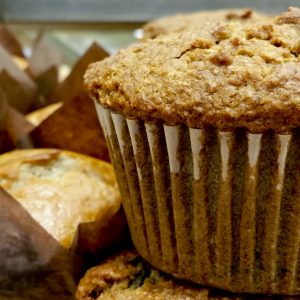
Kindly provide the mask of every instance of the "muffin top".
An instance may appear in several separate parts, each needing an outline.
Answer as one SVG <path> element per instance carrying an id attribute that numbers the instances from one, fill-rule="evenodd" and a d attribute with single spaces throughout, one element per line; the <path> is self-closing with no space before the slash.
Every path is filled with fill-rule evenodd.
<path id="1" fill-rule="evenodd" d="M 217 299 L 229 299 L 219 295 L 213 291 L 211 298 L 209 289 L 199 287 L 192 284 L 185 283 L 161 273 L 153 268 L 137 254 L 136 250 L 122 250 L 122 251 L 107 259 L 99 265 L 89 269 L 79 283 L 76 294 L 76 299 L 81 300 L 114 300 L 118 299 L 129 300 L 167 300 L 165 299 L 180 300 L 184 299 L 187 300 L 202 300 L 215 299 L 214 294 L 217 294 Z"/>
<path id="2" fill-rule="evenodd" d="M 264 20 L 271 18 L 271 16 L 248 9 L 221 9 L 219 10 L 203 11 L 186 14 L 180 14 L 169 16 L 163 17 L 149 22 L 143 27 L 144 35 L 142 39 L 153 38 L 161 34 L 167 34 L 173 32 L 182 32 L 188 28 L 205 25 L 205 23 L 210 22 L 222 21 L 227 22 L 235 21 L 240 22 L 250 22 L 248 23 Z"/>
<path id="3" fill-rule="evenodd" d="M 115 213 L 120 208 L 121 202 L 120 196 L 117 189 L 112 166 L 102 161 L 80 154 L 63 150 L 51 149 L 30 149 L 26 150 L 17 150 L 0 155 L 0 186 L 12 195 L 31 215 L 41 226 L 66 248 L 70 248 L 77 233 L 77 228 L 80 223 L 90 224 L 97 221 L 98 222 L 106 223 Z"/>
<path id="4" fill-rule="evenodd" d="M 174 33 L 133 45 L 102 61 L 90 65 L 85 75 L 85 84 L 93 98 L 108 107 L 129 117 L 140 118 L 148 122 L 161 121 L 170 125 L 185 124 L 194 128 L 202 128 L 206 126 L 213 126 L 224 131 L 243 126 L 255 134 L 270 129 L 284 133 L 300 126 L 300 8 L 291 8 L 270 21 L 252 24 L 243 24 L 235 22 L 223 23 L 214 23 L 182 33 Z"/>

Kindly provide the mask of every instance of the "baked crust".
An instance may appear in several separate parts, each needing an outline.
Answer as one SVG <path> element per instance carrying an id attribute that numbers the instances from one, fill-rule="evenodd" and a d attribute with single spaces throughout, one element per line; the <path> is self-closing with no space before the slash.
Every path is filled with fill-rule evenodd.
<path id="1" fill-rule="evenodd" d="M 168 276 L 160 274 L 159 272 L 152 268 L 144 261 L 138 255 L 135 250 L 126 250 L 110 258 L 100 265 L 90 269 L 81 280 L 77 288 L 76 297 L 79 300 L 111 300 L 116 299 L 131 300 L 129 299 L 140 300 L 146 299 L 153 300 L 165 300 L 169 299 L 178 300 L 183 299 L 190 300 L 194 299 L 203 300 L 208 300 L 208 289 L 197 287 L 195 285 L 183 283 Z"/>
<path id="2" fill-rule="evenodd" d="M 181 281 L 171 277 L 153 268 L 140 257 L 135 250 L 122 250 L 121 252 L 107 259 L 99 265 L 89 269 L 80 281 L 76 293 L 76 299 L 81 300 L 167 300 L 171 299 L 174 300 L 245 300 L 272 300 L 273 296 L 253 295 L 247 294 L 241 295 L 228 293 L 224 291 L 204 287 Z M 285 296 L 281 296 L 281 300 L 291 300 L 296 298 Z"/>
<path id="3" fill-rule="evenodd" d="M 85 75 L 85 84 L 93 98 L 105 106 L 122 113 L 128 117 L 139 118 L 149 122 L 160 121 L 170 124 L 186 124 L 190 127 L 197 128 L 212 126 L 224 131 L 242 127 L 256 133 L 271 129 L 281 133 L 288 132 L 300 126 L 300 64 L 299 60 L 300 42 L 299 8 L 291 8 L 287 12 L 266 22 L 251 24 L 243 24 L 236 22 L 207 24 L 207 26 L 185 32 L 166 35 L 131 46 L 104 60 L 90 65 Z"/>
<path id="4" fill-rule="evenodd" d="M 121 206 L 121 199 L 117 188 L 112 166 L 105 162 L 87 156 L 64 150 L 48 149 L 30 149 L 9 152 L 0 156 L 0 186 L 15 197 L 41 226 L 66 248 L 71 248 L 79 224 L 91 227 L 90 232 L 99 232 L 99 228 L 114 216 Z M 94 251 L 92 243 L 89 250 Z M 98 235 L 98 239 L 103 238 Z"/>
<path id="5" fill-rule="evenodd" d="M 163 34 L 167 34 L 173 32 L 182 32 L 188 28 L 197 26 L 199 27 L 205 25 L 205 23 L 211 22 L 222 21 L 226 22 L 235 21 L 244 23 L 252 23 L 258 21 L 266 20 L 272 17 L 271 16 L 261 13 L 255 11 L 250 9 L 244 8 L 246 9 L 222 9 L 218 10 L 202 11 L 193 13 L 185 14 L 180 14 L 169 16 L 163 17 L 149 22 L 145 24 L 143 28 L 144 34 L 143 39 L 153 38 L 159 35 Z"/>

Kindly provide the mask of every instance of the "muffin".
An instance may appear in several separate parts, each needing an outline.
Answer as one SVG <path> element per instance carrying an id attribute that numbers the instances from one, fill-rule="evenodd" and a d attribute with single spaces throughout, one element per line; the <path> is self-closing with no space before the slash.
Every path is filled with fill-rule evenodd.
<path id="1" fill-rule="evenodd" d="M 139 256 L 135 250 L 123 250 L 118 253 L 110 257 L 96 266 L 88 270 L 80 281 L 76 293 L 76 299 L 81 300 L 121 300 L 141 300 L 145 299 L 158 300 L 218 300 L 268 300 L 275 299 L 271 296 L 243 295 L 232 294 L 219 290 L 209 289 L 185 282 L 177 280 L 155 269 Z M 286 297 L 280 297 L 281 300 L 291 300 L 296 298 Z"/>
<path id="2" fill-rule="evenodd" d="M 300 46 L 300 9 L 291 8 L 268 22 L 248 25 L 235 22 L 209 25 L 205 28 L 166 35 L 132 46 L 101 62 L 91 64 L 85 75 L 85 83 L 95 101 L 100 120 L 104 129 L 121 193 L 133 241 L 139 253 L 154 266 L 179 278 L 236 292 L 279 294 L 300 294 L 300 270 L 298 263 L 300 222 L 298 216 L 300 212 L 300 65 L 299 60 Z"/>
<path id="3" fill-rule="evenodd" d="M 41 226 L 66 248 L 77 247 L 82 247 L 88 252 L 95 252 L 102 237 L 98 233 L 96 241 L 94 232 L 98 232 L 117 212 L 120 208 L 121 200 L 116 184 L 112 166 L 104 162 L 79 154 L 67 151 L 52 149 L 33 149 L 13 151 L 0 156 L 0 186 L 12 195 L 31 215 Z M 77 245 L 77 233 L 78 227 L 86 234 L 85 238 L 80 236 L 80 241 L 85 241 L 84 245 Z"/>
<path id="4" fill-rule="evenodd" d="M 168 276 L 160 273 L 154 269 L 138 255 L 136 251 L 132 250 L 123 250 L 107 259 L 99 265 L 89 269 L 79 283 L 76 294 L 76 299 L 81 300 L 107 300 L 120 299 L 127 300 L 131 299 L 138 300 L 148 299 L 159 300 L 168 300 L 166 299 L 179 300 L 183 299 L 188 300 L 196 299 L 203 300 L 208 300 L 208 289 L 197 287 L 193 285 L 177 281 Z"/>
<path id="5" fill-rule="evenodd" d="M 182 32 L 187 30 L 188 28 L 204 26 L 206 23 L 213 22 L 231 22 L 233 21 L 245 23 L 251 23 L 259 21 L 264 21 L 271 18 L 271 16 L 249 9 L 219 9 L 221 10 L 202 11 L 186 14 L 179 14 L 171 16 L 167 16 L 157 19 L 151 21 L 147 23 L 143 26 L 143 39 L 154 38 L 159 35 L 166 34 L 173 32 Z"/>

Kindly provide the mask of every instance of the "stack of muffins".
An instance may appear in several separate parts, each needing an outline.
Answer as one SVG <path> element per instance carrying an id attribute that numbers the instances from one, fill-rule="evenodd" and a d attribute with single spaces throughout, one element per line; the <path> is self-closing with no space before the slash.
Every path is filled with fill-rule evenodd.
<path id="1" fill-rule="evenodd" d="M 133 241 L 139 253 L 155 267 L 178 278 L 235 292 L 300 295 L 300 267 L 298 261 L 300 235 L 300 9 L 292 8 L 274 18 L 263 17 L 251 22 L 241 22 L 235 18 L 197 25 L 164 34 L 132 46 L 100 62 L 90 65 L 85 75 L 86 86 L 96 103 L 97 110 L 105 135 L 121 193 Z"/>

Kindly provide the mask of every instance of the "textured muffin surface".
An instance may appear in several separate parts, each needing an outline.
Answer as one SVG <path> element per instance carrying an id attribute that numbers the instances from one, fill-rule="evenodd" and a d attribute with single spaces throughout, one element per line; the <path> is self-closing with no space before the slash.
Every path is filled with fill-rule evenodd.
<path id="1" fill-rule="evenodd" d="M 132 46 L 103 61 L 91 65 L 85 75 L 85 83 L 92 96 L 105 106 L 131 117 L 139 118 L 149 121 L 160 120 L 169 124 L 186 124 L 191 127 L 200 128 L 210 125 L 222 130 L 228 130 L 239 127 L 244 127 L 253 132 L 261 132 L 268 129 L 273 129 L 278 132 L 285 132 L 300 126 L 300 64 L 299 60 L 300 46 L 300 9 L 290 7 L 289 11 L 269 21 L 252 24 L 243 24 L 235 22 L 213 24 L 186 32 L 167 35 Z"/>
<path id="2" fill-rule="evenodd" d="M 100 265 L 89 270 L 81 280 L 78 287 L 76 295 L 78 300 L 111 300 L 116 299 L 131 300 L 141 300 L 145 299 L 154 300 L 165 300 L 169 299 L 178 300 L 182 299 L 189 300 L 197 299 L 200 300 L 208 300 L 208 290 L 190 284 L 186 284 L 161 274 L 156 270 L 150 267 L 146 262 L 141 259 L 136 252 L 132 251 L 124 251 L 117 255 L 110 258 Z"/>
<path id="3" fill-rule="evenodd" d="M 66 151 L 50 149 L 36 149 L 34 150 L 28 150 L 14 151 L 0 156 L 0 185 L 18 200 L 27 210 L 36 221 L 41 225 L 65 247 L 70 247 L 72 243 L 78 225 L 85 222 L 106 221 L 119 209 L 121 200 L 116 185 L 112 167 L 108 164 L 86 156 Z"/>
<path id="4" fill-rule="evenodd" d="M 124 250 L 106 260 L 99 265 L 89 269 L 79 283 L 75 297 L 79 300 L 142 300 L 146 299 L 153 300 L 213 300 L 272 300 L 272 296 L 251 295 L 247 294 L 243 296 L 240 295 L 230 294 L 220 290 L 211 289 L 204 287 L 191 284 L 177 280 L 156 270 L 147 263 L 133 250 Z M 280 300 L 291 300 L 296 298 L 281 296 Z"/>
<path id="5" fill-rule="evenodd" d="M 199 27 L 204 25 L 209 22 L 223 21 L 226 22 L 235 21 L 248 23 L 252 23 L 258 21 L 267 20 L 270 16 L 248 9 L 221 9 L 219 10 L 204 11 L 186 14 L 181 14 L 170 16 L 163 17 L 149 22 L 143 27 L 144 33 L 144 39 L 153 38 L 161 34 L 167 34 L 173 32 L 182 32 L 188 28 L 195 27 Z"/>

